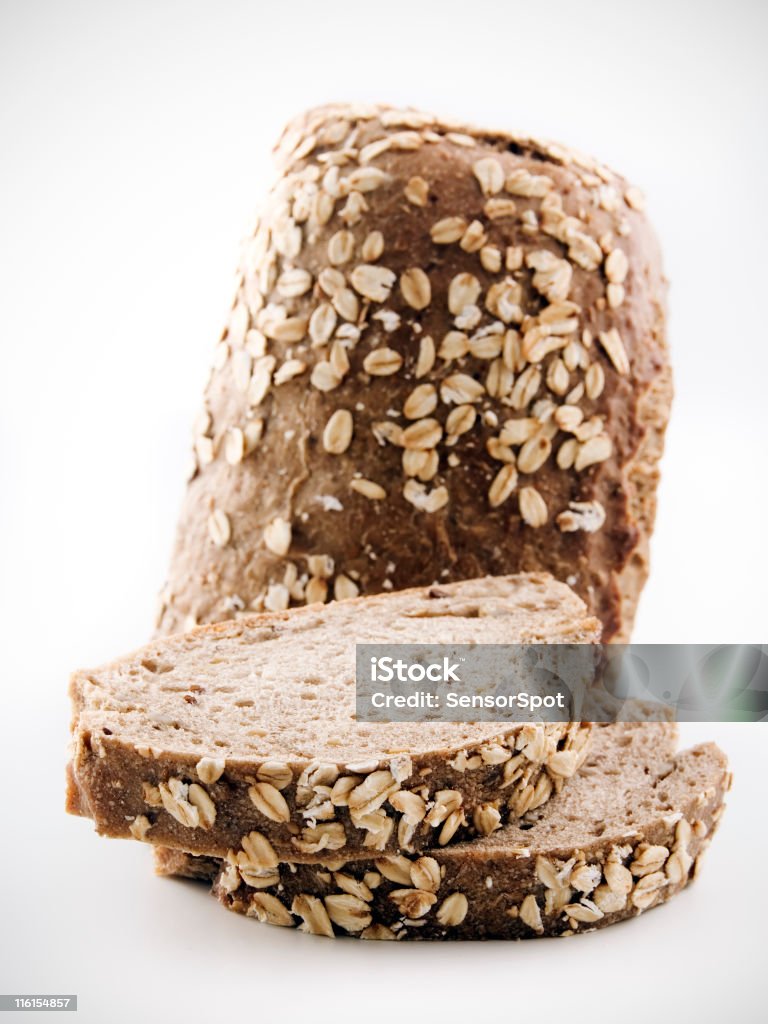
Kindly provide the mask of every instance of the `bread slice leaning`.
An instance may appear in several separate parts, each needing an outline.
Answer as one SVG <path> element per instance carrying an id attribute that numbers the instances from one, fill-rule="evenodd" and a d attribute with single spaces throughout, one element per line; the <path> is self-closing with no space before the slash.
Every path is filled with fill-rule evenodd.
<path id="1" fill-rule="evenodd" d="M 224 862 L 168 850 L 155 852 L 157 872 L 212 880 L 214 894 L 226 908 L 264 921 L 330 937 L 346 935 L 369 939 L 517 939 L 570 934 L 605 927 L 662 903 L 685 887 L 697 872 L 701 858 L 720 819 L 730 778 L 725 757 L 713 743 L 674 755 L 675 727 L 659 723 L 596 726 L 590 755 L 578 776 L 545 806 L 527 813 L 523 820 L 473 842 L 425 851 L 420 855 L 329 859 L 323 864 L 282 864 L 257 836 Z"/>
<path id="2" fill-rule="evenodd" d="M 579 767 L 586 753 L 589 728 L 581 723 L 417 723 L 371 724 L 355 720 L 355 643 L 591 643 L 599 640 L 599 625 L 573 591 L 544 573 L 490 578 L 256 616 L 163 639 L 100 669 L 75 673 L 72 682 L 74 750 L 69 773 L 68 810 L 92 817 L 102 835 L 136 838 L 202 854 L 224 856 L 255 832 L 285 859 L 314 858 L 363 850 L 416 850 L 487 832 L 503 821 L 545 803 Z"/>

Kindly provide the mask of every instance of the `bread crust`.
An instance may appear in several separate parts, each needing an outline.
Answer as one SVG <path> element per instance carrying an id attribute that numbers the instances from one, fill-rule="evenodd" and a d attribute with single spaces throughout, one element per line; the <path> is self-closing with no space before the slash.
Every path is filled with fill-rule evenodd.
<path id="1" fill-rule="evenodd" d="M 573 934 L 611 925 L 664 902 L 689 884 L 718 825 L 730 779 L 725 756 L 711 743 L 674 756 L 668 750 L 669 767 L 653 771 L 662 792 L 667 787 L 671 804 L 667 810 L 651 787 L 625 805 L 634 815 L 620 828 L 613 822 L 601 833 L 589 819 L 570 827 L 576 837 L 556 828 L 537 840 L 535 814 L 528 832 L 512 826 L 492 838 L 441 850 L 428 850 L 417 856 L 328 861 L 325 865 L 277 865 L 274 878 L 243 878 L 234 862 L 192 857 L 176 851 L 156 851 L 157 872 L 212 881 L 214 895 L 228 909 L 271 923 L 299 927 L 314 934 L 382 939 L 519 939 Z M 673 731 L 661 726 L 610 726 L 610 730 L 631 737 L 634 729 L 654 730 L 659 747 L 667 749 L 673 741 Z M 573 798 L 575 782 L 537 815 L 546 822 Z"/>
<path id="2" fill-rule="evenodd" d="M 328 856 L 329 849 L 341 856 L 359 854 L 361 850 L 415 851 L 437 844 L 446 845 L 484 833 L 478 813 L 484 809 L 493 827 L 546 802 L 578 769 L 587 753 L 590 728 L 587 723 L 554 723 L 489 734 L 484 742 L 411 756 L 365 762 L 363 769 L 343 763 L 281 762 L 280 768 L 290 773 L 291 783 L 275 797 L 273 782 L 268 782 L 274 762 L 227 760 L 226 771 L 215 782 L 202 786 L 196 756 L 156 755 L 110 737 L 80 737 L 68 778 L 66 809 L 69 813 L 92 818 L 99 834 L 116 838 L 135 838 L 196 853 L 221 857 L 248 844 L 243 841 L 255 835 L 283 859 L 312 862 Z M 361 787 L 370 779 L 370 787 L 387 784 L 392 796 L 367 814 L 354 815 L 346 804 L 334 805 L 332 815 L 314 819 L 309 801 L 341 781 Z M 193 811 L 187 820 L 190 788 L 203 789 L 215 809 L 215 822 L 207 827 Z M 417 797 L 416 815 L 409 815 L 402 797 Z M 492 765 L 482 760 L 487 751 L 507 759 Z M 392 780 L 399 762 L 407 765 L 405 778 Z M 253 796 L 253 791 L 265 793 L 264 800 Z M 269 798 L 279 809 L 270 813 Z"/>
<path id="3" fill-rule="evenodd" d="M 603 623 L 605 640 L 628 638 L 645 576 L 661 450 L 672 394 L 664 321 L 665 286 L 657 245 L 635 189 L 595 161 L 539 140 L 447 123 L 416 112 L 376 108 L 325 107 L 309 112 L 290 125 L 276 150 L 282 173 L 243 252 L 235 303 L 219 347 L 196 432 L 194 475 L 187 490 L 158 624 L 162 632 L 237 616 L 242 611 L 485 575 L 544 569 L 571 583 Z"/>

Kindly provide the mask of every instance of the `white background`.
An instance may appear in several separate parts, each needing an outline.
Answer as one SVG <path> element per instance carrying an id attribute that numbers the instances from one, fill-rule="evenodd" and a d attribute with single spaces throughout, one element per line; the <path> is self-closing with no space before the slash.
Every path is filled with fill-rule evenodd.
<path id="1" fill-rule="evenodd" d="M 762 726 L 686 726 L 685 741 L 716 738 L 732 757 L 737 785 L 701 881 L 670 905 L 623 926 L 572 940 L 516 944 L 402 945 L 318 941 L 223 913 L 200 887 L 153 878 L 146 848 L 95 838 L 88 823 L 62 815 L 69 670 L 114 656 L 146 639 L 174 528 L 189 430 L 230 296 L 237 246 L 269 177 L 269 149 L 283 122 L 305 106 L 334 99 L 382 100 L 550 136 L 597 155 L 645 188 L 672 282 L 670 330 L 678 391 L 664 466 L 652 577 L 644 595 L 635 640 L 649 642 L 758 642 L 766 640 L 766 446 L 767 94 L 768 8 L 757 0 L 721 2 L 412 2 L 132 3 L 8 0 L 0 7 L 0 344 L 2 717 L 3 839 L 0 855 L 0 991 L 79 993 L 83 1021 L 356 1020 L 615 1020 L 763 1021 L 764 924 L 768 902 L 761 875 L 768 834 L 764 788 L 768 761 Z"/>

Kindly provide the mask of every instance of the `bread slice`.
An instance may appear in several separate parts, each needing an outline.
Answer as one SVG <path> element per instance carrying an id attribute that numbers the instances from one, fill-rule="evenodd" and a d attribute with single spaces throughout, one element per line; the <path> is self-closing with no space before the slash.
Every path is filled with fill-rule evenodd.
<path id="1" fill-rule="evenodd" d="M 339 858 L 315 865 L 280 863 L 263 839 L 253 834 L 241 850 L 222 862 L 173 851 L 156 851 L 157 872 L 213 880 L 213 893 L 225 907 L 273 924 L 297 927 L 318 935 L 349 935 L 372 939 L 516 939 L 571 934 L 611 925 L 666 901 L 694 877 L 722 813 L 724 795 L 731 784 L 726 759 L 717 747 L 709 743 L 675 756 L 675 727 L 657 723 L 596 727 L 590 754 L 579 775 L 544 807 L 528 812 L 521 821 L 474 842 L 425 851 L 419 856 Z"/>
<path id="2" fill-rule="evenodd" d="M 74 751 L 69 773 L 68 810 L 92 817 L 102 835 L 138 838 L 198 853 L 223 856 L 256 830 L 286 859 L 341 855 L 360 850 L 416 850 L 484 832 L 545 802 L 577 770 L 586 753 L 589 726 L 579 723 L 406 723 L 380 724 L 355 721 L 354 643 L 590 643 L 599 640 L 599 625 L 571 590 L 544 573 L 478 580 L 320 605 L 201 628 L 157 642 L 100 669 L 75 673 L 72 682 Z"/>

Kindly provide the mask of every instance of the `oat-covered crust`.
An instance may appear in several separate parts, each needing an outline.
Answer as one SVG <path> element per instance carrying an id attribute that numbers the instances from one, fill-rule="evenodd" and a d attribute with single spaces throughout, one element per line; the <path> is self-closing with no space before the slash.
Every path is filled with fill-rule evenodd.
<path id="1" fill-rule="evenodd" d="M 539 140 L 453 125 L 416 111 L 339 106 L 312 110 L 289 126 L 276 150 L 281 174 L 243 251 L 233 308 L 216 353 L 202 412 L 195 425 L 193 465 L 158 625 L 162 632 L 236 616 L 241 610 L 267 609 L 482 575 L 542 568 L 571 583 L 604 623 L 604 639 L 627 638 L 647 567 L 647 539 L 653 524 L 656 471 L 672 393 L 664 329 L 664 286 L 658 251 L 636 188 L 591 159 Z"/>
<path id="2" fill-rule="evenodd" d="M 94 818 L 99 832 L 221 857 L 242 846 L 265 843 L 284 859 L 308 859 L 372 850 L 416 850 L 494 832 L 507 821 L 545 803 L 578 770 L 587 752 L 590 726 L 580 723 L 357 722 L 355 698 L 355 643 L 596 643 L 600 625 L 569 587 L 542 573 L 469 581 L 252 616 L 162 639 L 104 668 L 76 673 L 72 680 L 74 750 L 69 775 L 68 810 Z"/>
<path id="3" fill-rule="evenodd" d="M 619 725 L 600 729 L 582 779 L 572 780 L 562 794 L 518 824 L 474 843 L 425 851 L 418 855 L 328 861 L 324 864 L 284 864 L 263 844 L 232 854 L 224 861 L 195 857 L 176 851 L 156 851 L 157 872 L 213 881 L 213 893 L 225 907 L 272 924 L 293 927 L 318 935 L 386 939 L 516 939 L 573 934 L 610 925 L 665 902 L 693 879 L 721 816 L 730 778 L 724 755 L 710 743 L 673 756 L 674 730 L 662 725 Z"/>

